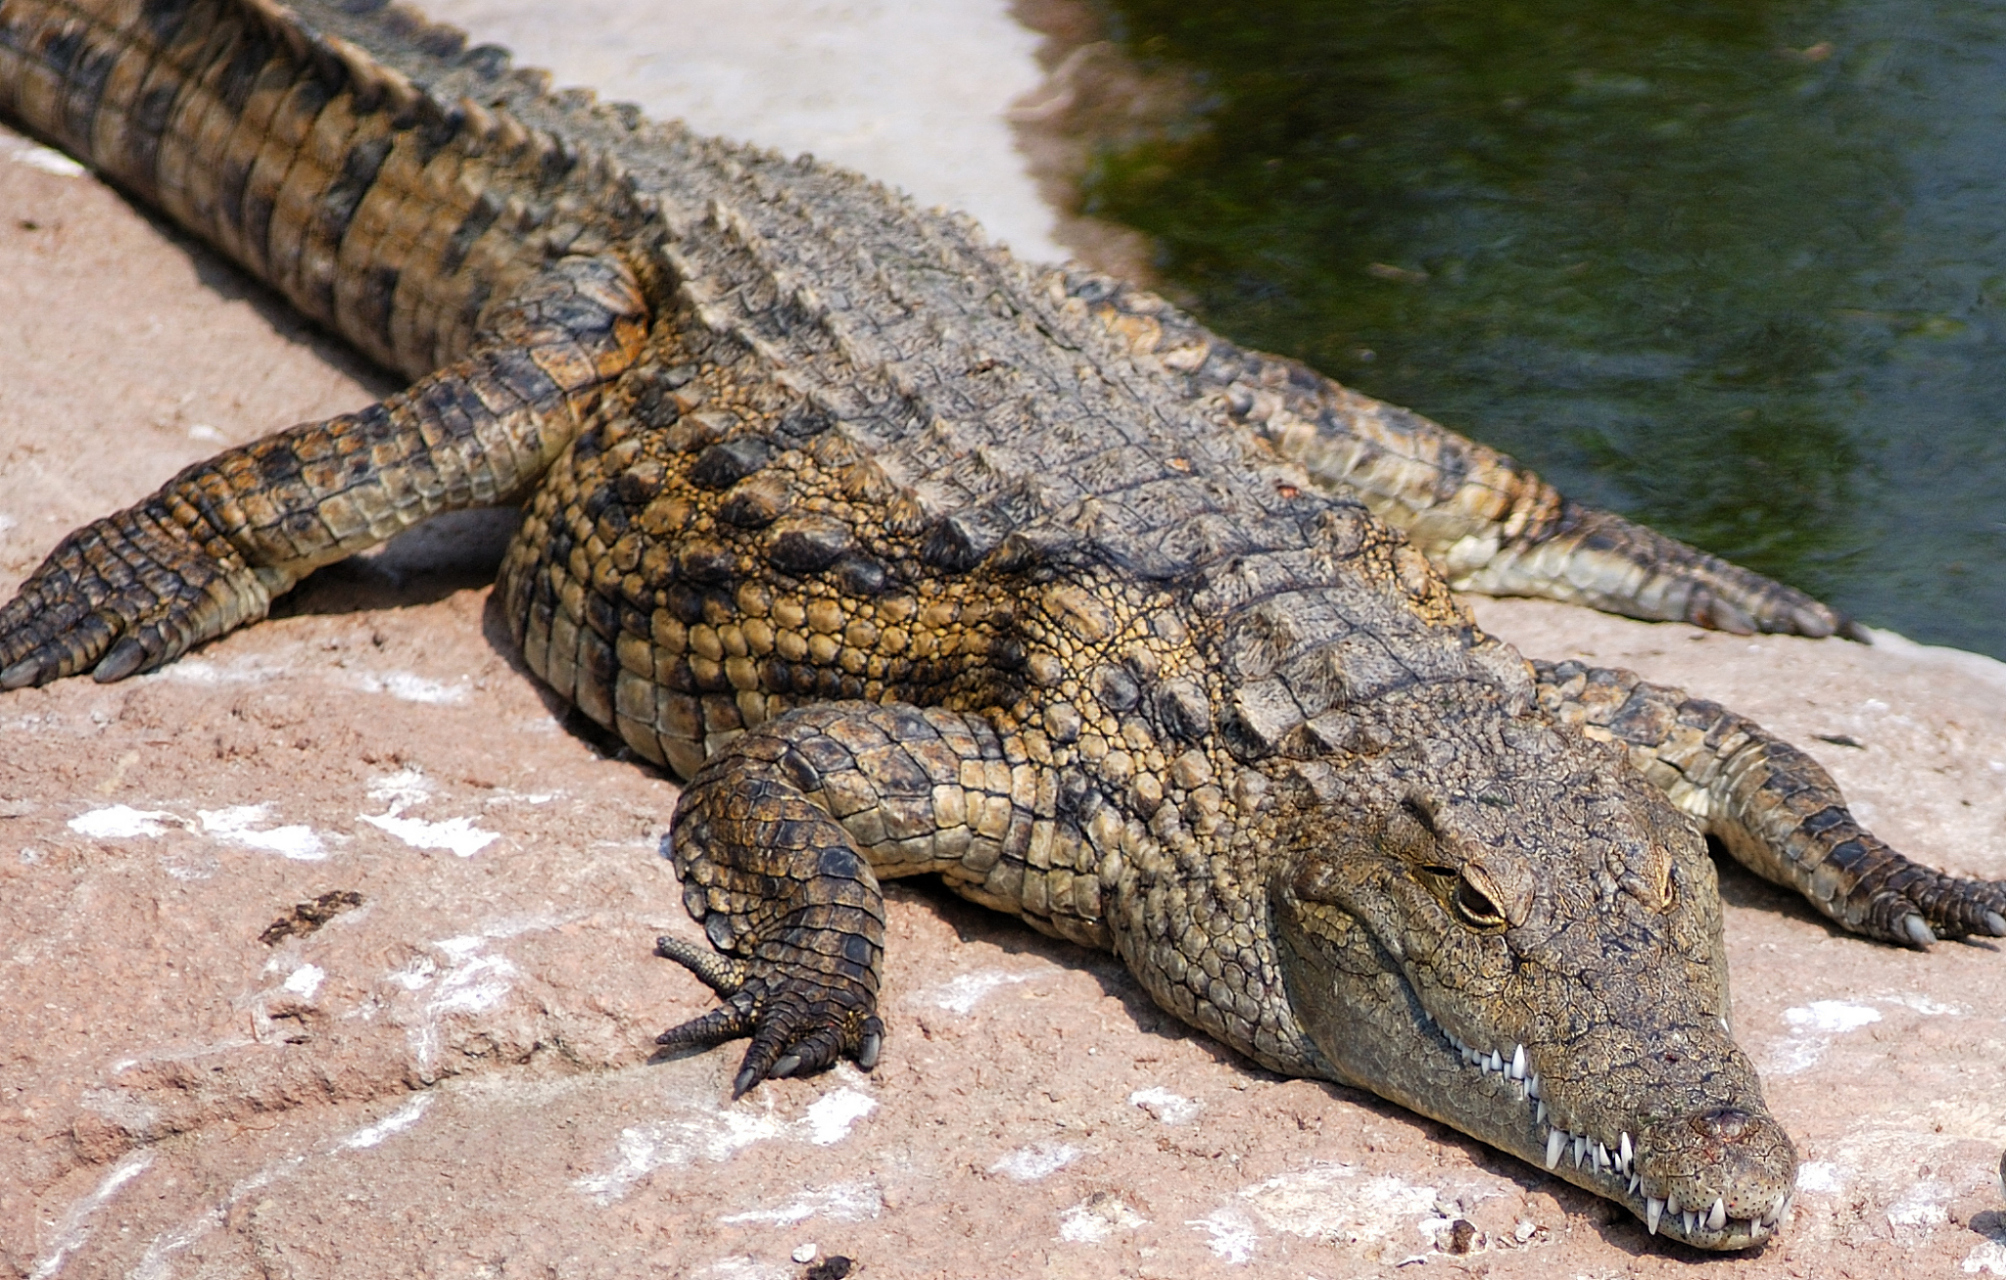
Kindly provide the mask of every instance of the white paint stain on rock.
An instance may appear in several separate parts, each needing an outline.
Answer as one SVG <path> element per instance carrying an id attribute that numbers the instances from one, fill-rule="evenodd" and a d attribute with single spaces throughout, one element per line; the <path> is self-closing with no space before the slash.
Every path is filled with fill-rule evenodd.
<path id="1" fill-rule="evenodd" d="M 1082 1153 L 1079 1149 L 1067 1144 L 1039 1143 L 1009 1152 L 990 1166 L 990 1172 L 999 1173 L 1021 1183 L 1039 1181 L 1078 1159 Z"/>
<path id="2" fill-rule="evenodd" d="M 1887 1210 L 1887 1219 L 1891 1226 L 1928 1229 L 1948 1221 L 1948 1204 L 1955 1190 L 1943 1181 L 1926 1179 L 1911 1185 Z"/>
<path id="3" fill-rule="evenodd" d="M 152 1151 L 138 1151 L 123 1158 L 100 1181 L 92 1192 L 70 1206 L 66 1211 L 49 1244 L 28 1273 L 30 1280 L 49 1280 L 59 1272 L 71 1254 L 85 1243 L 92 1231 L 95 1215 L 127 1184 L 146 1170 L 153 1158 Z"/>
<path id="4" fill-rule="evenodd" d="M 813 1145 L 832 1145 L 847 1137 L 855 1123 L 877 1107 L 875 1100 L 854 1089 L 842 1086 L 809 1105 L 800 1126 L 801 1131 Z"/>
<path id="5" fill-rule="evenodd" d="M 399 700 L 435 705 L 454 705 L 466 701 L 470 690 L 465 678 L 449 684 L 432 680 L 404 670 L 384 673 L 358 673 L 355 679 L 356 687 L 368 693 L 384 693 Z"/>
<path id="6" fill-rule="evenodd" d="M 617 1202 L 657 1169 L 701 1162 L 722 1162 L 750 1144 L 782 1136 L 787 1126 L 774 1115 L 741 1108 L 709 1111 L 692 1108 L 689 1114 L 623 1129 L 617 1139 L 612 1159 L 602 1171 L 576 1178 L 573 1187 L 603 1206 Z"/>
<path id="7" fill-rule="evenodd" d="M 474 827 L 472 818 L 460 817 L 437 822 L 406 818 L 391 813 L 377 816 L 361 815 L 361 820 L 377 827 L 414 848 L 447 850 L 462 858 L 471 857 L 499 838 L 499 834 Z"/>
<path id="8" fill-rule="evenodd" d="M 1243 1265 L 1251 1260 L 1257 1246 L 1257 1238 L 1252 1222 L 1238 1209 L 1229 1206 L 1220 1208 L 1202 1218 L 1187 1221 L 1186 1225 L 1209 1235 L 1208 1245 L 1219 1258 L 1232 1265 Z"/>
<path id="9" fill-rule="evenodd" d="M 387 806 L 381 815 L 359 815 L 359 820 L 373 825 L 414 848 L 447 850 L 460 857 L 472 857 L 500 837 L 498 833 L 483 830 L 475 826 L 472 818 L 462 816 L 441 821 L 431 821 L 403 816 L 403 811 L 412 805 L 424 802 L 431 794 L 432 785 L 418 770 L 407 770 L 375 780 L 367 790 L 370 798 Z"/>
<path id="10" fill-rule="evenodd" d="M 281 1157 L 233 1184 L 223 1198 L 176 1227 L 153 1236 L 138 1264 L 125 1273 L 127 1280 L 173 1280 L 177 1273 L 176 1258 L 226 1223 L 237 1206 L 268 1188 L 287 1181 L 308 1166 L 310 1159 L 323 1159 L 350 1151 L 373 1148 L 392 1135 L 413 1126 L 431 1104 L 431 1094 L 416 1097 L 384 1119 L 319 1147 L 316 1156 L 297 1154 Z"/>
<path id="11" fill-rule="evenodd" d="M 96 839 L 146 838 L 164 835 L 170 825 L 181 826 L 181 821 L 165 811 L 140 810 L 123 804 L 119 804 L 88 811 L 69 820 L 68 827 L 79 834 Z"/>
<path id="12" fill-rule="evenodd" d="M 961 975 L 927 993 L 926 998 L 937 1007 L 962 1015 L 968 1015 L 978 1003 L 992 992 L 1004 986 L 1028 981 L 1029 975 L 1015 974 L 1000 970 L 985 970 L 974 973 Z"/>
<path id="13" fill-rule="evenodd" d="M 304 824 L 266 827 L 272 807 L 268 802 L 219 810 L 197 810 L 197 817 L 203 831 L 229 843 L 273 853 L 290 860 L 317 861 L 327 858 L 325 843 L 317 833 Z"/>
<path id="14" fill-rule="evenodd" d="M 1882 1020 L 1882 1014 L 1872 1007 L 1835 1000 L 1824 1000 L 1784 1010 L 1783 1019 L 1794 1033 L 1773 1045 L 1765 1071 L 1775 1075 L 1799 1074 L 1816 1064 L 1834 1038 Z"/>
<path id="15" fill-rule="evenodd" d="M 1102 1242 L 1117 1230 L 1130 1230 L 1147 1224 L 1147 1220 L 1118 1197 L 1106 1192 L 1100 1192 L 1061 1213 L 1058 1239 L 1064 1242 L 1094 1244 Z"/>
<path id="16" fill-rule="evenodd" d="M 210 687 L 261 683 L 286 673 L 287 668 L 258 655 L 251 655 L 221 665 L 204 659 L 184 657 L 158 671 L 138 678 L 153 679 Z"/>
<path id="17" fill-rule="evenodd" d="M 509 992 L 519 971 L 509 960 L 500 956 L 476 955 L 455 959 L 438 982 L 429 1010 L 436 1016 L 483 1013 L 499 1005 Z"/>
<path id="18" fill-rule="evenodd" d="M 303 964 L 293 971 L 282 985 L 281 989 L 302 999 L 310 1001 L 318 991 L 325 977 L 324 971 L 317 966 L 310 964 Z"/>
<path id="19" fill-rule="evenodd" d="M 1842 1190 L 1844 1183 L 1843 1172 L 1836 1163 L 1829 1161 L 1807 1161 L 1800 1164 L 1795 1185 L 1798 1190 L 1824 1194 L 1836 1194 Z"/>
<path id="20" fill-rule="evenodd" d="M 1970 1012 L 1962 1006 L 1941 1003 L 1923 994 L 1898 994 L 1878 997 L 1881 1002 L 1906 1008 L 1926 1016 L 1961 1016 Z"/>
<path id="21" fill-rule="evenodd" d="M 706 1099 L 678 1099 L 674 1104 L 677 1113 L 667 1118 L 621 1130 L 613 1155 L 601 1171 L 574 1180 L 574 1187 L 603 1206 L 619 1200 L 656 1169 L 705 1161 L 721 1163 L 753 1143 L 774 1139 L 789 1139 L 826 1147 L 846 1138 L 855 1122 L 876 1108 L 876 1101 L 854 1088 L 842 1085 L 810 1103 L 800 1118 L 789 1122 L 749 1101 L 720 1111 Z"/>
<path id="22" fill-rule="evenodd" d="M 432 943 L 444 963 L 424 956 L 384 977 L 418 998 L 415 1009 L 405 1004 L 398 1018 L 407 1028 L 407 1041 L 422 1073 L 429 1074 L 443 1043 L 442 1023 L 451 1017 L 480 1015 L 496 1007 L 505 999 L 521 972 L 506 957 L 482 954 L 490 936 L 462 936 Z"/>
<path id="23" fill-rule="evenodd" d="M 1195 1118 L 1201 1109 L 1200 1104 L 1160 1086 L 1152 1086 L 1131 1093 L 1128 1098 L 1129 1103 L 1141 1109 L 1162 1123 L 1173 1125 L 1186 1123 Z"/>
<path id="24" fill-rule="evenodd" d="M 121 804 L 90 810 L 68 821 L 68 827 L 79 834 L 96 839 L 153 838 L 165 835 L 170 828 L 187 830 L 197 826 L 203 833 L 228 843 L 273 853 L 292 860 L 320 861 L 328 855 L 323 837 L 305 825 L 266 826 L 273 806 L 266 803 L 213 810 L 198 810 L 195 824 L 167 811 L 143 810 Z"/>
<path id="25" fill-rule="evenodd" d="M 758 1262 L 749 1255 L 735 1255 L 716 1260 L 702 1270 L 695 1273 L 698 1277 L 710 1277 L 716 1280 L 792 1280 L 795 1272 L 776 1264 Z"/>
<path id="26" fill-rule="evenodd" d="M 882 1191 L 876 1184 L 864 1182 L 848 1182 L 821 1188 L 808 1188 L 780 1205 L 720 1216 L 718 1222 L 725 1224 L 761 1224 L 777 1226 L 792 1226 L 816 1216 L 833 1221 L 860 1221 L 877 1218 L 883 1210 Z"/>
<path id="27" fill-rule="evenodd" d="M 1375 1256 L 1384 1245 L 1404 1247 L 1430 1242 L 1439 1194 L 1435 1188 L 1417 1185 L 1391 1175 L 1366 1176 L 1358 1166 L 1336 1163 L 1319 1163 L 1299 1172 L 1283 1175 L 1245 1189 L 1240 1194 L 1265 1224 L 1281 1232 Z"/>
<path id="28" fill-rule="evenodd" d="M 382 1120 L 357 1130 L 340 1141 L 339 1146 L 346 1149 L 364 1149 L 378 1146 L 389 1137 L 416 1124 L 431 1104 L 432 1096 L 420 1095 Z"/>
<path id="29" fill-rule="evenodd" d="M 1988 1274 L 2006 1276 L 2006 1242 L 1999 1239 L 1987 1239 L 1972 1249 L 1962 1262 L 1962 1270 L 1968 1274 Z"/>

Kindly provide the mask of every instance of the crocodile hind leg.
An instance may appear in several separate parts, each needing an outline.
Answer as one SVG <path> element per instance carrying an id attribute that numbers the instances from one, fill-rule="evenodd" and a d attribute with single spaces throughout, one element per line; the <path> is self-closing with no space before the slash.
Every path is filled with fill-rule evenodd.
<path id="1" fill-rule="evenodd" d="M 1549 711 L 1596 739 L 1624 745 L 1635 765 L 1740 861 L 1766 879 L 1799 892 L 1828 917 L 1865 936 L 1922 947 L 1941 937 L 2006 936 L 2006 885 L 1951 876 L 1919 865 L 1888 846 L 1854 820 L 1834 779 L 1809 756 L 1732 711 L 1668 687 L 1649 684 L 1630 672 L 1565 663 L 1535 663 L 1540 701 Z"/>
<path id="2" fill-rule="evenodd" d="M 507 502 L 520 496 L 572 439 L 602 386 L 637 357 L 644 334 L 646 309 L 631 271 L 615 256 L 562 258 L 495 311 L 467 356 L 369 409 L 286 430 L 190 467 L 142 502 L 75 531 L 61 542 L 0 612 L 0 689 L 40 684 L 89 669 L 102 682 L 158 668 L 190 647 L 264 616 L 271 602 L 313 569 L 370 546 L 441 511 Z"/>
<path id="3" fill-rule="evenodd" d="M 1615 515 L 1569 500 L 1520 463 L 1415 413 L 1355 392 L 1301 364 L 1226 343 L 1150 293 L 1082 272 L 1068 277 L 1068 290 L 1089 303 L 1105 325 L 1134 351 L 1183 381 L 1186 398 L 1216 404 L 1224 415 L 1303 468 L 1313 482 L 1330 493 L 1360 499 L 1386 522 L 1402 530 L 1457 589 L 1489 594 L 1543 597 L 1646 620 L 1680 621 L 1736 633 L 1771 632 L 1864 638 L 1854 623 L 1808 595 Z"/>
<path id="4" fill-rule="evenodd" d="M 936 708 L 845 702 L 803 707 L 739 737 L 692 779 L 678 806 L 671 841 L 687 907 L 716 952 L 674 938 L 660 938 L 657 952 L 691 970 L 724 998 L 721 1006 L 658 1037 L 664 1047 L 706 1046 L 751 1036 L 733 1091 L 741 1095 L 765 1078 L 815 1072 L 846 1054 L 868 1070 L 876 1061 L 884 1028 L 875 1011 L 885 931 L 878 879 L 937 871 L 963 896 L 1024 914 L 1034 925 L 1078 940 L 1104 942 L 1098 878 L 1067 871 L 1065 850 L 1079 847 L 1077 831 L 1058 832 L 1051 786 L 1038 787 L 1039 769 L 982 717 Z M 1030 865 L 1033 847 L 1050 854 Z"/>

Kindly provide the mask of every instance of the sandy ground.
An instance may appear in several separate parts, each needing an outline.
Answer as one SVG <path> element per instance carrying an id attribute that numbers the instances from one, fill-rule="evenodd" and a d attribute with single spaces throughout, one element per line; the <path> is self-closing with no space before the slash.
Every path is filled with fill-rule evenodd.
<path id="1" fill-rule="evenodd" d="M 1843 938 L 1795 902 L 1733 870 L 1723 875 L 1738 1027 L 1805 1162 L 1794 1216 L 1780 1242 L 1753 1256 L 1714 1260 L 1652 1242 L 1629 1217 L 1524 1165 L 1359 1093 L 1267 1075 L 1158 1014 L 1111 959 L 1047 940 L 919 885 L 892 889 L 883 1066 L 764 1086 L 728 1105 L 734 1050 L 650 1061 L 652 1034 L 708 1005 L 695 981 L 648 955 L 654 933 L 694 934 L 659 848 L 675 788 L 580 726 L 522 672 L 489 607 L 486 580 L 509 521 L 463 517 L 319 576 L 276 617 L 153 676 L 106 688 L 77 680 L 0 699 L 0 1276 L 796 1276 L 838 1254 L 870 1276 L 1141 1276 L 1560 1275 L 1856 1276 L 2006 1274 L 1998 1158 L 2006 1137 L 1999 948 L 1946 944 L 1923 956 Z M 52 156 L 0 133 L 0 591 L 8 590 L 67 528 L 141 496 L 180 466 L 272 427 L 365 404 L 385 385 L 243 280 Z M 1886 837 L 1923 858 L 1992 879 L 2006 874 L 2006 666 L 1909 645 L 1738 639 L 1522 602 L 1479 602 L 1483 622 L 1531 652 L 1627 665 L 1737 706 L 1813 750 Z M 1020 80 L 1028 36 L 957 54 L 967 79 Z M 322 927 L 274 936 L 303 901 L 360 895 Z"/>

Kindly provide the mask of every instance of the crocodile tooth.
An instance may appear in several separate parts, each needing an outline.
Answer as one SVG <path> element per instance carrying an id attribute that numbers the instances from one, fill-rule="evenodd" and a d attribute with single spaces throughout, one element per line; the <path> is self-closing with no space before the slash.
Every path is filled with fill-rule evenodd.
<path id="1" fill-rule="evenodd" d="M 1691 1210 L 1686 1210 L 1681 1215 L 1681 1221 L 1684 1233 L 1688 1237 L 1697 1234 L 1698 1222 L 1698 1214 Z"/>
<path id="2" fill-rule="evenodd" d="M 1525 1080 L 1527 1075 L 1526 1056 L 1523 1044 L 1516 1045 L 1510 1065 L 1509 1073 L 1510 1077 L 1516 1080 Z"/>
<path id="3" fill-rule="evenodd" d="M 1547 1114 L 1547 1108 L 1545 1102 L 1542 1100 L 1537 1103 L 1535 1120 L 1536 1124 L 1545 1122 Z"/>
<path id="4" fill-rule="evenodd" d="M 1634 1196 L 1638 1193 L 1641 1185 L 1641 1176 L 1631 1171 L 1628 1181 L 1627 1193 Z"/>
<path id="5" fill-rule="evenodd" d="M 1556 1168 L 1563 1148 L 1569 1136 L 1565 1130 L 1555 1127 L 1549 1132 L 1546 1149 L 1546 1168 L 1551 1171 Z"/>
<path id="6" fill-rule="evenodd" d="M 1677 1215 L 1681 1213 L 1681 1205 L 1676 1193 L 1670 1193 L 1666 1198 L 1666 1211 L 1673 1215 Z"/>
<path id="7" fill-rule="evenodd" d="M 1717 1197 L 1707 1215 L 1705 1221 L 1706 1228 L 1711 1231 L 1720 1231 L 1724 1225 L 1726 1217 L 1723 1197 Z"/>
<path id="8" fill-rule="evenodd" d="M 1627 1131 L 1621 1133 L 1619 1144 L 1619 1158 L 1621 1167 L 1627 1172 L 1631 1169 L 1633 1161 L 1633 1148 L 1631 1138 Z"/>
<path id="9" fill-rule="evenodd" d="M 1655 1198 L 1646 1198 L 1646 1221 L 1648 1234 L 1656 1235 L 1665 1206 L 1665 1201 Z"/>
<path id="10" fill-rule="evenodd" d="M 1538 1073 L 1531 1073 L 1528 1075 L 1527 1088 L 1528 1096 L 1535 1100 L 1541 1098 L 1541 1082 Z"/>
<path id="11" fill-rule="evenodd" d="M 1578 1169 L 1582 1167 L 1588 1151 L 1588 1140 L 1585 1134 L 1576 1134 L 1573 1138 L 1573 1154 L 1575 1167 Z"/>
<path id="12" fill-rule="evenodd" d="M 1484 1065 L 1487 1071 L 1501 1073 L 1504 1069 L 1504 1063 L 1497 1051 L 1493 1049 Z"/>
<path id="13" fill-rule="evenodd" d="M 1600 1170 L 1607 1171 L 1611 1166 L 1610 1154 L 1605 1144 L 1598 1141 L 1595 1146 L 1594 1153 L 1596 1164 Z"/>

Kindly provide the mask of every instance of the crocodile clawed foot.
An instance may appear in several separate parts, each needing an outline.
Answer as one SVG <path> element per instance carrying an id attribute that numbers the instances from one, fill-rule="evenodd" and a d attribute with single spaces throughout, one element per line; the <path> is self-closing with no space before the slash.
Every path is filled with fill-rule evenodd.
<path id="1" fill-rule="evenodd" d="M 208 547 L 161 503 L 153 500 L 83 527 L 64 539 L 0 612 L 0 689 L 12 690 L 90 671 L 99 682 L 111 682 L 164 665 L 192 646 L 264 615 L 273 595 L 290 585 L 290 577 L 250 569 L 220 538 Z"/>
<path id="2" fill-rule="evenodd" d="M 876 1065 L 883 1041 L 884 1025 L 874 1012 L 875 994 L 853 975 L 782 962 L 728 958 L 681 939 L 662 937 L 657 941 L 657 954 L 684 966 L 723 998 L 721 1006 L 662 1033 L 656 1042 L 665 1048 L 706 1047 L 750 1035 L 751 1042 L 733 1082 L 733 1098 L 741 1097 L 763 1080 L 816 1073 L 848 1055 L 866 1072 Z"/>
<path id="3" fill-rule="evenodd" d="M 2006 883 L 1980 881 L 1944 874 L 1904 860 L 1901 865 L 1869 889 L 1864 919 L 1880 923 L 1893 940 L 1924 950 L 1940 939 L 2006 937 Z"/>

